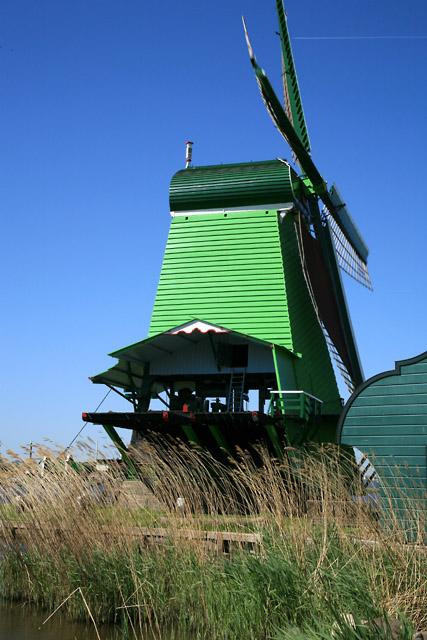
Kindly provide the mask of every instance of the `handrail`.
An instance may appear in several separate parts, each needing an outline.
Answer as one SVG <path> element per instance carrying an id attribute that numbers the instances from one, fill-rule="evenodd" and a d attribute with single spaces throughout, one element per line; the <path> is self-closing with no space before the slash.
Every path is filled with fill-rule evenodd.
<path id="1" fill-rule="evenodd" d="M 303 394 L 320 403 L 323 404 L 323 400 L 322 400 L 311 394 L 302 390 L 271 390 L 269 395 L 276 394 Z"/>

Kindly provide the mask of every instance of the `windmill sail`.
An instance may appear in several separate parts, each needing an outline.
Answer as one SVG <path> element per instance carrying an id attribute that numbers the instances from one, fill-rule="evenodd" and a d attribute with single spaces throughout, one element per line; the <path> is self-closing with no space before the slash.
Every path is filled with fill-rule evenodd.
<path id="1" fill-rule="evenodd" d="M 307 230 L 301 220 L 300 215 L 295 223 L 300 260 L 305 280 L 317 318 L 323 332 L 329 352 L 343 378 L 349 392 L 353 393 L 355 386 L 351 374 L 336 347 L 321 316 L 318 304 L 322 302 L 316 294 L 315 281 L 313 285 L 310 269 L 313 274 L 313 268 L 317 268 L 313 264 L 313 259 L 310 255 L 313 249 L 309 246 L 317 242 L 310 234 L 310 240 L 307 236 Z M 325 274 L 324 265 L 322 265 L 322 275 L 321 279 L 328 278 L 327 274 Z M 337 323 L 335 317 L 335 330 L 332 328 L 335 334 Z M 320 255 L 316 260 L 319 262 Z M 308 250 L 308 255 L 304 252 Z M 343 344 L 342 339 L 339 343 Z M 304 241 L 303 236 L 306 236 Z M 320 253 L 317 247 L 317 252 Z M 345 359 L 349 362 L 348 358 Z"/>
<path id="2" fill-rule="evenodd" d="M 350 374 L 333 342 L 328 333 L 326 327 L 322 325 L 327 345 L 330 353 L 339 371 L 342 376 L 348 390 L 350 394 L 354 392 L 355 386 L 352 379 Z"/>
<path id="3" fill-rule="evenodd" d="M 302 143 L 307 152 L 310 153 L 310 143 L 303 108 L 293 56 L 290 38 L 287 26 L 287 19 L 283 4 L 283 0 L 276 0 L 276 6 L 279 23 L 279 32 L 281 43 L 282 56 L 283 84 L 286 113 Z"/>
<path id="4" fill-rule="evenodd" d="M 358 386 L 363 380 L 363 373 L 347 305 L 345 294 L 339 272 L 339 264 L 358 275 L 363 282 L 363 267 L 366 263 L 368 252 L 367 248 L 335 189 L 330 193 L 325 182 L 275 93 L 267 76 L 256 60 L 245 25 L 243 20 L 245 33 L 250 59 L 263 100 L 269 114 L 278 130 L 294 152 L 304 173 L 303 182 L 313 197 L 309 196 L 310 200 L 311 222 L 317 235 L 314 240 L 307 230 L 307 237 L 313 239 L 316 244 L 308 243 L 306 254 L 312 256 L 312 265 L 309 270 L 321 319 L 353 384 Z M 321 217 L 317 200 L 321 199 L 329 215 Z M 335 245 L 331 217 L 334 221 L 335 235 Z M 334 247 L 341 244 L 338 252 Z"/>
<path id="5" fill-rule="evenodd" d="M 367 265 L 368 249 L 347 208 L 336 186 L 334 184 L 330 191 L 330 198 L 335 207 L 333 216 L 325 206 L 324 214 L 327 218 L 329 223 L 337 255 L 339 265 L 345 272 L 367 288 L 372 290 L 372 285 Z"/>
<path id="6" fill-rule="evenodd" d="M 324 214 L 328 220 L 336 251 L 338 263 L 342 270 L 358 282 L 369 289 L 373 289 L 367 265 L 358 255 L 355 251 L 351 243 L 349 242 L 334 218 L 325 207 Z"/>
<path id="7" fill-rule="evenodd" d="M 280 133 L 288 143 L 298 160 L 301 167 L 312 184 L 314 189 L 318 195 L 324 194 L 328 200 L 329 194 L 325 182 L 316 167 L 303 143 L 277 97 L 271 84 L 263 69 L 257 63 L 244 20 L 243 23 L 250 60 L 255 72 L 256 79 L 266 108 L 274 124 Z M 330 210 L 333 211 L 333 204 L 330 202 Z"/>
<path id="8" fill-rule="evenodd" d="M 265 106 L 274 124 L 291 148 L 317 196 L 322 200 L 330 215 L 334 220 L 341 233 L 351 247 L 351 253 L 356 256 L 358 260 L 366 266 L 368 250 L 360 234 L 350 216 L 335 186 L 329 191 L 325 181 L 321 175 L 284 109 L 280 103 L 266 74 L 257 63 L 244 21 L 243 21 L 246 39 L 250 58 Z M 340 253 L 345 254 L 344 249 Z"/>
<path id="9" fill-rule="evenodd" d="M 357 374 L 354 370 L 351 354 L 348 349 L 346 337 L 341 324 L 340 311 L 334 292 L 334 288 L 329 271 L 325 262 L 319 240 L 313 237 L 304 223 L 299 222 L 298 229 L 298 238 L 301 260 L 303 268 L 319 321 L 325 334 L 329 349 L 349 389 L 353 389 Z"/>

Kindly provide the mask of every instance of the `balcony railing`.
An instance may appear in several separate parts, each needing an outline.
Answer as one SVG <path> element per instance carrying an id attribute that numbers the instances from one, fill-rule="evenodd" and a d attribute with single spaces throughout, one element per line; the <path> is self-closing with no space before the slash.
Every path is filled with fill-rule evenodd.
<path id="1" fill-rule="evenodd" d="M 302 390 L 274 390 L 270 392 L 270 402 L 268 412 L 271 415 L 282 415 L 288 417 L 292 417 L 303 421 L 307 421 L 311 418 L 320 415 L 323 401 L 313 395 Z"/>

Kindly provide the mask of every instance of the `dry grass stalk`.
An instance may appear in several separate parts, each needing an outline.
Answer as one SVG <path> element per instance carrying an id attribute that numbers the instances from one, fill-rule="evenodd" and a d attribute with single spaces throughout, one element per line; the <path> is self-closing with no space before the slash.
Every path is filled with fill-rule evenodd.
<path id="1" fill-rule="evenodd" d="M 77 472 L 59 456 L 44 450 L 48 462 L 43 473 L 33 459 L 21 458 L 18 464 L 3 464 L 0 473 L 0 550 L 4 567 L 0 589 L 6 596 L 24 598 L 49 606 L 61 602 L 71 615 L 88 616 L 92 621 L 121 620 L 135 639 L 148 625 L 158 637 L 163 624 L 186 625 L 177 604 L 180 578 L 167 572 L 180 571 L 189 596 L 195 589 L 201 597 L 200 611 L 192 613 L 192 628 L 205 624 L 205 629 L 221 616 L 210 579 L 223 580 L 228 592 L 235 588 L 237 577 L 244 592 L 252 593 L 254 610 L 242 611 L 241 626 L 253 615 L 252 628 L 269 629 L 268 617 L 281 608 L 273 604 L 281 583 L 274 587 L 276 570 L 293 584 L 294 607 L 273 622 L 294 624 L 313 615 L 315 606 L 327 625 L 334 623 L 334 608 L 350 606 L 352 587 L 360 595 L 360 607 L 394 616 L 404 613 L 418 629 L 427 626 L 427 554 L 420 551 L 426 526 L 422 511 L 407 505 L 416 528 L 412 546 L 405 544 L 405 524 L 396 510 L 374 514 L 365 502 L 351 499 L 359 487 L 350 484 L 346 466 L 335 448 L 320 448 L 305 454 L 292 452 L 282 461 L 275 460 L 263 449 L 258 450 L 255 458 L 242 452 L 238 461 L 225 467 L 205 453 L 177 443 L 172 447 L 157 440 L 134 452 L 142 496 L 154 493 L 158 509 L 128 504 L 120 498 L 126 472 L 121 465 L 109 464 L 107 471 L 89 470 L 89 465 Z M 207 545 L 202 530 L 254 533 L 262 537 L 263 545 L 259 559 L 242 557 L 237 548 L 227 561 L 217 555 L 218 545 Z M 157 527 L 168 531 L 162 545 L 143 545 L 144 529 Z M 109 594 L 97 593 L 96 572 L 104 572 L 110 578 L 104 589 Z M 83 610 L 65 596 L 79 591 L 84 601 Z M 262 598 L 264 612 L 255 611 L 256 598 Z M 195 535 L 182 534 L 190 529 Z"/>

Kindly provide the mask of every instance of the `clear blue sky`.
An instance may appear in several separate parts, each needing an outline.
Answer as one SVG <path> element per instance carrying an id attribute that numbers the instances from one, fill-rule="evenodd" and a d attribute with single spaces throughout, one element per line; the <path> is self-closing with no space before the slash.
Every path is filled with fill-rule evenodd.
<path id="1" fill-rule="evenodd" d="M 194 164 L 204 164 L 290 157 L 289 150 L 266 115 L 249 63 L 240 18 L 245 15 L 257 57 L 279 91 L 280 63 L 274 0 L 235 0 L 167 2 L 92 0 L 3 0 L 0 9 L 0 107 L 1 297 L 0 440 L 6 448 L 46 437 L 66 445 L 81 425 L 81 411 L 95 408 L 105 391 L 86 378 L 113 364 L 106 353 L 146 336 L 169 225 L 168 186 L 172 174 L 184 164 L 184 140 L 194 139 Z M 336 181 L 371 250 L 370 265 L 375 291 L 371 294 L 345 277 L 352 316 L 366 376 L 392 367 L 395 360 L 413 356 L 426 349 L 426 184 L 427 39 L 328 40 L 294 40 L 294 51 L 315 162 L 329 182 Z M 427 4 L 425 0 L 345 0 L 286 0 L 292 36 L 427 36 Z M 107 410 L 123 406 L 110 396 L 104 406 Z M 85 433 L 98 437 L 95 428 L 88 426 Z"/>

